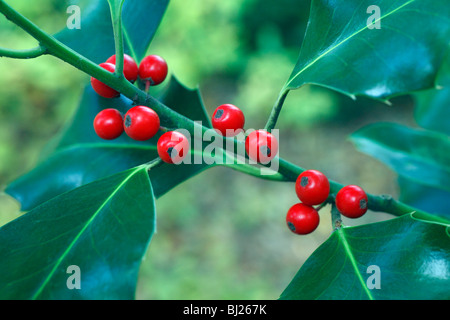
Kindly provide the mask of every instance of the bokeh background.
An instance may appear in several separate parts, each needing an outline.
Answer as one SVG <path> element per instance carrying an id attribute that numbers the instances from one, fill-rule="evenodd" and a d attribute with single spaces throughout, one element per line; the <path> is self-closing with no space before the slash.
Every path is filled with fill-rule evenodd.
<path id="1" fill-rule="evenodd" d="M 308 257 L 331 233 L 330 207 L 320 210 L 321 224 L 315 232 L 306 236 L 296 236 L 286 227 L 285 215 L 290 206 L 297 202 L 293 183 L 270 182 L 252 177 L 224 168 L 214 168 L 191 179 L 157 200 L 158 227 L 142 265 L 136 299 L 276 299 Z M 228 1 L 206 0 L 172 0 L 149 50 L 149 54 L 159 54 L 167 60 L 171 73 L 187 86 L 199 88 L 209 114 L 222 103 L 232 103 L 240 107 L 246 115 L 246 128 L 263 128 L 279 92 L 295 65 L 308 19 L 309 0 L 238 0 Z M 327 89 L 311 86 L 306 86 L 289 94 L 279 120 L 281 156 L 305 168 L 321 170 L 331 179 L 347 184 L 358 184 L 371 193 L 399 195 L 397 176 L 383 164 L 357 151 L 346 137 L 367 124 L 380 121 L 390 121 L 415 126 L 412 100 L 408 97 L 395 98 L 391 106 L 360 98 L 355 101 Z M 32 168 L 46 144 L 70 119 L 76 108 L 82 91 L 89 78 L 77 70 L 52 57 L 45 56 L 30 60 L 0 59 L 0 188 Z M 49 33 L 54 33 L 65 27 L 67 2 L 58 0 L 14 0 L 14 7 Z M 25 50 L 36 45 L 35 41 L 2 17 L 0 21 L 0 46 Z M 21 215 L 19 204 L 6 194 L 0 193 L 0 226 Z M 392 217 L 382 213 L 370 212 L 361 219 L 343 222 L 348 226 L 384 220 Z"/>

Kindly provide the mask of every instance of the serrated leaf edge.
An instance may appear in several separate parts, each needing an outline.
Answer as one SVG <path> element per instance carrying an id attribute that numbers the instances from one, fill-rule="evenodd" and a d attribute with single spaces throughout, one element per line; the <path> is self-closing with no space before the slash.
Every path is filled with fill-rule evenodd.
<path id="1" fill-rule="evenodd" d="M 358 34 L 369 28 L 367 24 L 366 26 L 358 30 L 349 36 L 330 48 L 325 51 L 305 66 L 299 71 L 295 75 L 291 75 L 287 82 L 284 86 L 282 91 L 291 89 L 295 89 L 299 87 L 290 87 L 291 82 L 299 77 L 301 73 L 308 69 L 312 66 L 318 61 L 337 48 L 351 39 Z M 417 0 L 410 0 L 405 3 L 374 21 L 374 23 L 382 20 L 400 10 L 406 6 L 416 1 Z M 355 95 L 347 92 L 342 92 L 349 96 L 353 99 L 355 99 Z M 383 100 L 383 102 L 387 103 L 387 100 Z"/>

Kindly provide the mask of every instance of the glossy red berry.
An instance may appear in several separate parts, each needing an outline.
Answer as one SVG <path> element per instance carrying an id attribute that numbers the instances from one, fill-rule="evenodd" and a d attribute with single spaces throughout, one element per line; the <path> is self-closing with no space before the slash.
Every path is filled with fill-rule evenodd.
<path id="1" fill-rule="evenodd" d="M 320 217 L 318 212 L 313 207 L 306 205 L 302 203 L 297 203 L 292 206 L 288 211 L 286 217 L 286 222 L 288 226 L 291 231 L 297 234 L 303 235 L 308 234 L 314 231 L 318 226 L 320 221 Z"/>
<path id="2" fill-rule="evenodd" d="M 124 58 L 123 73 L 126 79 L 133 83 L 137 80 L 138 76 L 138 68 L 137 64 L 134 59 L 130 56 L 126 54 L 124 54 Z M 116 55 L 112 56 L 106 60 L 107 63 L 116 64 Z"/>
<path id="3" fill-rule="evenodd" d="M 129 111 L 125 114 L 123 123 L 126 134 L 132 139 L 140 141 L 144 141 L 149 139 L 156 135 L 160 127 L 160 121 L 159 117 L 156 112 L 152 109 L 148 107 L 144 106 L 135 106 L 128 110 Z"/>
<path id="4" fill-rule="evenodd" d="M 118 110 L 111 108 L 105 109 L 99 112 L 96 116 L 94 120 L 93 126 L 96 133 L 99 137 L 106 140 L 110 140 L 118 138 L 124 131 L 123 126 L 123 119 L 121 114 Z"/>
<path id="5" fill-rule="evenodd" d="M 157 145 L 157 151 L 159 156 L 164 162 L 172 164 L 172 163 L 176 164 L 180 163 L 189 152 L 189 142 L 187 138 L 182 133 L 175 131 L 170 131 L 163 134 L 159 139 Z"/>
<path id="6" fill-rule="evenodd" d="M 91 85 L 95 92 L 101 96 L 107 98 L 113 98 L 119 96 L 119 92 L 103 83 L 95 78 L 91 77 Z M 99 66 L 107 70 L 112 73 L 115 71 L 115 65 L 110 63 L 101 63 Z"/>
<path id="7" fill-rule="evenodd" d="M 275 136 L 265 130 L 257 130 L 251 132 L 247 137 L 245 143 L 245 147 L 247 154 L 249 158 L 257 162 L 265 164 L 269 162 L 277 155 L 278 151 L 278 142 Z"/>
<path id="8" fill-rule="evenodd" d="M 368 208 L 368 199 L 367 195 L 364 190 L 360 187 L 355 185 L 349 185 L 344 187 L 337 193 L 335 201 L 337 208 L 341 214 L 349 218 L 358 218 L 365 214 Z"/>
<path id="9" fill-rule="evenodd" d="M 139 66 L 139 78 L 150 85 L 154 86 L 159 84 L 164 81 L 168 73 L 168 67 L 166 61 L 161 57 L 157 55 L 149 55 L 144 58 L 141 62 Z"/>
<path id="10" fill-rule="evenodd" d="M 311 205 L 317 205 L 322 203 L 328 198 L 330 190 L 330 186 L 329 181 L 325 175 L 321 172 L 316 170 L 306 170 L 298 176 L 295 186 L 295 190 L 298 197 L 304 204 Z"/>
<path id="11" fill-rule="evenodd" d="M 243 112 L 239 108 L 234 105 L 230 104 L 223 104 L 216 108 L 212 116 L 212 127 L 222 135 L 229 137 L 234 136 L 242 132 L 245 122 L 245 118 Z"/>

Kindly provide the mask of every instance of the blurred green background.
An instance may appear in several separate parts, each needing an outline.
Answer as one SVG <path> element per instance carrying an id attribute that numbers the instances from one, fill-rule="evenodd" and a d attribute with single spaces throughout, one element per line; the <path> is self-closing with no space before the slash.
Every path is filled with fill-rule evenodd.
<path id="1" fill-rule="evenodd" d="M 285 225 L 285 215 L 290 206 L 297 202 L 293 183 L 268 182 L 223 168 L 213 168 L 177 187 L 157 201 L 158 227 L 141 268 L 137 293 L 137 299 L 276 299 L 311 253 L 331 234 L 329 207 L 320 210 L 321 224 L 314 234 L 296 237 Z M 295 65 L 309 15 L 309 1 L 297 0 L 266 1 L 262 0 L 172 0 L 148 53 L 161 55 L 167 60 L 171 73 L 187 86 L 200 88 L 206 107 L 210 114 L 219 104 L 232 103 L 242 108 L 246 116 L 246 129 L 263 127 L 280 90 Z M 412 101 L 409 97 L 397 98 L 389 106 L 361 98 L 355 101 L 325 88 L 306 86 L 289 94 L 279 120 L 281 156 L 305 168 L 321 170 L 331 179 L 347 184 L 357 184 L 373 194 L 388 193 L 398 197 L 397 176 L 381 163 L 358 152 L 346 138 L 349 134 L 369 123 L 380 121 L 391 121 L 414 126 Z M 81 93 L 89 78 L 77 70 L 52 57 L 43 56 L 35 60 L 16 60 L 0 58 L 0 186 L 3 190 L 6 184 L 33 167 L 46 144 L 70 119 L 76 107 Z M 14 7 L 49 33 L 65 28 L 67 1 L 55 0 L 40 0 L 38 5 L 30 0 L 14 0 Z M 0 46 L 18 49 L 32 48 L 37 43 L 1 16 L 0 21 Z M 20 209 L 16 202 L 4 193 L 0 195 L 0 225 L 20 216 Z M 387 219 L 391 216 L 381 213 L 370 212 L 359 220 L 344 220 L 345 225 L 354 225 Z"/>

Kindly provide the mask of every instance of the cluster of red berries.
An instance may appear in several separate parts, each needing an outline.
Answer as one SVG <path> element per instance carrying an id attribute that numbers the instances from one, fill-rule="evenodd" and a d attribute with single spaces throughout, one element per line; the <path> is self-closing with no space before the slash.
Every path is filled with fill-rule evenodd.
<path id="1" fill-rule="evenodd" d="M 140 141 L 145 141 L 155 136 L 160 127 L 160 121 L 156 112 L 147 106 L 136 106 L 127 111 L 124 117 L 118 110 L 112 108 L 101 111 L 94 120 L 94 129 L 99 137 L 109 140 L 116 139 L 125 131 L 130 138 Z M 151 55 L 144 58 L 138 67 L 133 58 L 125 54 L 123 72 L 126 79 L 133 83 L 138 79 L 146 84 L 146 87 L 157 85 L 165 80 L 168 70 L 167 64 L 163 58 L 155 55 Z M 248 157 L 259 163 L 268 163 L 278 154 L 278 141 L 272 134 L 265 130 L 252 131 L 246 138 L 245 147 Z M 223 104 L 216 108 L 212 116 L 212 126 L 220 134 L 227 137 L 232 137 L 243 131 L 245 120 L 243 112 L 237 107 L 231 104 Z M 112 98 L 119 96 L 119 92 L 91 76 L 91 86 L 101 97 Z M 111 72 L 115 71 L 116 56 L 112 55 L 105 63 L 100 64 L 101 67 Z M 166 144 L 161 143 L 166 149 L 171 147 L 171 152 L 177 151 L 177 157 L 181 158 L 184 150 L 174 150 L 172 141 L 168 148 Z M 167 150 L 162 157 L 167 159 Z M 185 137 L 182 141 L 188 141 Z"/>
<path id="2" fill-rule="evenodd" d="M 107 140 L 112 140 L 121 136 L 124 131 L 131 138 L 138 141 L 145 141 L 154 137 L 158 132 L 160 128 L 160 120 L 158 114 L 152 109 L 146 106 L 134 106 L 128 110 L 123 117 L 119 110 L 112 108 L 105 109 L 99 112 L 96 116 L 93 124 L 96 134 L 101 138 Z M 165 80 L 168 71 L 167 64 L 163 58 L 155 55 L 151 55 L 144 58 L 138 68 L 136 62 L 129 56 L 124 54 L 124 75 L 127 80 L 134 83 L 138 78 L 149 85 L 157 85 Z M 182 134 L 176 131 L 167 131 L 158 139 L 157 148 L 158 154 L 163 161 L 167 163 L 179 163 L 186 156 L 189 145 L 188 139 Z M 101 96 L 107 98 L 114 98 L 120 93 L 94 78 L 91 78 L 91 84 L 94 90 Z M 116 59 L 114 55 L 100 66 L 114 73 Z"/>
<path id="3" fill-rule="evenodd" d="M 148 87 L 157 85 L 163 82 L 167 76 L 168 72 L 168 67 L 166 61 L 161 57 L 157 55 L 150 55 L 145 57 L 141 62 L 139 66 L 131 56 L 124 54 L 123 73 L 125 78 L 133 84 L 138 79 Z M 93 89 L 101 96 L 105 98 L 113 98 L 119 96 L 119 92 L 103 83 L 97 79 L 91 77 L 91 84 Z M 116 57 L 114 54 L 104 62 L 98 65 L 111 73 L 115 72 Z"/>
<path id="4" fill-rule="evenodd" d="M 315 170 L 306 170 L 298 176 L 295 185 L 295 191 L 301 202 L 293 205 L 288 211 L 286 217 L 286 223 L 291 231 L 297 234 L 308 234 L 314 231 L 318 226 L 320 221 L 320 217 L 317 209 L 312 206 L 317 205 L 321 205 L 328 199 L 330 191 L 330 184 L 328 179 L 322 172 Z M 349 185 L 344 187 L 336 194 L 335 203 L 338 210 L 341 214 L 349 218 L 358 218 L 365 214 L 367 210 L 368 199 L 364 190 L 358 186 L 354 185 Z"/>
<path id="5" fill-rule="evenodd" d="M 94 118 L 94 129 L 98 136 L 104 139 L 111 140 L 117 138 L 125 131 L 129 137 L 135 140 L 142 141 L 147 140 L 155 136 L 160 127 L 160 120 L 155 111 L 148 107 L 144 106 L 135 106 L 128 111 L 123 118 L 118 110 L 112 108 L 103 110 Z M 163 58 L 155 55 L 150 55 L 144 58 L 139 66 L 131 56 L 124 54 L 124 66 L 123 70 L 124 76 L 127 80 L 133 83 L 139 78 L 142 82 L 149 81 L 153 85 L 157 85 L 165 80 L 168 71 L 167 64 Z M 101 96 L 107 98 L 113 98 L 119 95 L 119 92 L 108 86 L 97 79 L 91 77 L 91 84 L 93 89 Z M 116 56 L 112 55 L 105 63 L 99 65 L 112 73 L 115 70 Z"/>
<path id="6" fill-rule="evenodd" d="M 151 108 L 144 106 L 136 106 L 129 109 L 124 117 L 117 109 L 111 108 L 105 109 L 98 113 L 94 120 L 94 129 L 98 136 L 103 139 L 110 140 L 118 138 L 124 131 L 131 138 L 138 141 L 144 141 L 150 139 L 156 135 L 160 128 L 160 119 L 156 112 Z M 167 163 L 180 163 L 189 151 L 189 141 L 184 135 L 176 131 L 168 131 L 160 136 L 157 143 L 157 151 L 160 158 Z"/>
<path id="7" fill-rule="evenodd" d="M 101 138 L 110 140 L 119 137 L 125 131 L 132 139 L 143 141 L 152 138 L 158 131 L 160 127 L 159 117 L 151 108 L 144 106 L 138 106 L 131 108 L 123 117 L 117 109 L 105 109 L 98 114 L 94 121 L 94 129 Z M 165 80 L 168 70 L 166 60 L 156 55 L 151 55 L 144 58 L 138 67 L 133 58 L 125 54 L 123 72 L 126 79 L 133 83 L 137 80 L 144 82 L 146 87 L 160 84 Z M 264 130 L 256 130 L 248 135 L 245 142 L 246 151 L 250 158 L 257 162 L 266 163 L 272 160 L 278 152 L 278 142 L 272 134 Z M 212 116 L 212 125 L 217 132 L 227 137 L 232 137 L 243 131 L 245 120 L 243 112 L 237 107 L 231 104 L 224 104 L 216 108 Z M 97 79 L 91 77 L 92 88 L 101 96 L 107 98 L 117 97 L 120 93 Z M 116 58 L 114 54 L 104 63 L 99 65 L 110 72 L 115 72 Z"/>
<path id="8" fill-rule="evenodd" d="M 278 154 L 278 141 L 272 134 L 265 130 L 256 130 L 247 135 L 245 142 L 245 149 L 248 156 L 253 160 L 259 163 L 263 163 L 264 164 L 269 162 Z M 231 104 L 223 104 L 216 108 L 212 116 L 212 127 L 220 134 L 227 137 L 235 136 L 243 131 L 245 120 L 243 112 L 237 107 Z"/>
<path id="9" fill-rule="evenodd" d="M 160 128 L 160 119 L 156 112 L 151 108 L 144 106 L 134 106 L 128 110 L 124 117 L 119 110 L 112 108 L 104 109 L 97 114 L 94 120 L 94 130 L 100 138 L 107 140 L 112 140 L 118 138 L 125 131 L 128 136 L 133 139 L 139 141 L 143 141 L 153 138 Z"/>
<path id="10" fill-rule="evenodd" d="M 330 182 L 324 174 L 316 170 L 307 170 L 300 174 L 296 180 L 295 189 L 297 195 L 301 202 L 293 205 L 288 211 L 286 218 L 287 224 L 291 231 L 297 234 L 309 234 L 318 227 L 320 220 L 318 210 L 312 206 L 323 204 L 328 199 L 330 191 Z M 109 140 L 116 139 L 125 131 L 128 136 L 134 140 L 143 141 L 150 139 L 156 135 L 160 128 L 160 119 L 156 112 L 147 106 L 135 106 L 128 110 L 124 117 L 117 109 L 109 108 L 98 113 L 94 120 L 94 129 L 99 137 Z M 150 85 L 156 85 L 164 81 L 167 74 L 167 65 L 163 58 L 154 55 L 145 57 L 138 69 L 134 60 L 129 55 L 124 55 L 124 75 L 127 80 L 134 83 L 138 78 Z M 278 141 L 271 133 L 265 130 L 256 130 L 247 135 L 245 142 L 245 149 L 249 158 L 259 163 L 268 163 L 278 154 Z M 223 104 L 216 108 L 212 116 L 212 125 L 216 132 L 226 137 L 232 137 L 244 131 L 245 119 L 242 110 L 231 104 Z M 337 209 L 345 216 L 351 218 L 358 218 L 366 212 L 368 199 L 363 189 L 354 185 L 343 187 L 337 194 L 335 201 Z M 184 135 L 176 131 L 170 131 L 163 134 L 158 140 L 157 147 L 158 154 L 165 163 L 180 163 L 189 149 L 189 141 Z M 100 95 L 107 98 L 112 98 L 118 95 L 119 93 L 96 79 L 91 77 L 92 88 Z M 99 65 L 111 72 L 115 69 L 115 55 Z"/>

